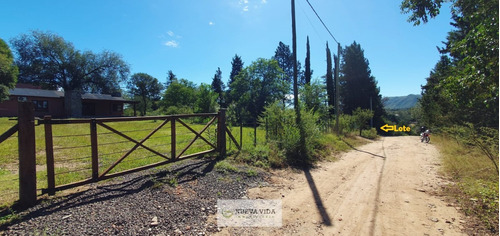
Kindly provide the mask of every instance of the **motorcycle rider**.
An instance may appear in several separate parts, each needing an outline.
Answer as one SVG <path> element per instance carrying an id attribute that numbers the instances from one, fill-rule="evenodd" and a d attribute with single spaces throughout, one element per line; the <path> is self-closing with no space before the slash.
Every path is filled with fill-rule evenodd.
<path id="1" fill-rule="evenodd" d="M 420 132 L 421 134 L 425 132 L 426 131 L 426 127 L 425 126 L 421 126 L 420 128 Z"/>
<path id="2" fill-rule="evenodd" d="M 424 126 L 421 126 L 420 130 L 420 134 L 421 142 L 423 142 L 425 137 L 428 136 L 429 136 L 430 132 L 431 131 Z"/>

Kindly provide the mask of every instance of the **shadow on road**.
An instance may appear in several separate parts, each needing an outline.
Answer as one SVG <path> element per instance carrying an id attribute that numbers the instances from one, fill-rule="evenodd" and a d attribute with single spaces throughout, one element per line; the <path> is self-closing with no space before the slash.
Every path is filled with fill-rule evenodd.
<path id="1" fill-rule="evenodd" d="M 385 156 L 383 156 L 376 154 L 366 151 L 358 149 L 343 139 L 341 139 L 342 141 L 352 149 L 356 151 L 365 153 L 371 155 L 375 157 L 385 158 Z"/>
<path id="2" fill-rule="evenodd" d="M 322 218 L 323 223 L 328 226 L 331 226 L 332 224 L 330 217 L 327 212 L 324 206 L 321 198 L 312 176 L 310 172 L 310 169 L 311 168 L 307 167 L 303 169 L 304 173 L 310 188 L 313 194 L 313 199 L 314 197 L 315 204 Z"/>

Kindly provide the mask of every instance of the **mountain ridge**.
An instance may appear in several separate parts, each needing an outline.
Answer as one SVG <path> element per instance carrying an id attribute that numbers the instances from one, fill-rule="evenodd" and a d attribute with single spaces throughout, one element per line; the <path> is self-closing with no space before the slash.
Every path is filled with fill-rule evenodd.
<path id="1" fill-rule="evenodd" d="M 382 102 L 384 106 L 385 109 L 397 110 L 404 109 L 408 109 L 414 107 L 422 96 L 418 94 L 408 94 L 410 95 L 403 96 L 383 97 Z"/>

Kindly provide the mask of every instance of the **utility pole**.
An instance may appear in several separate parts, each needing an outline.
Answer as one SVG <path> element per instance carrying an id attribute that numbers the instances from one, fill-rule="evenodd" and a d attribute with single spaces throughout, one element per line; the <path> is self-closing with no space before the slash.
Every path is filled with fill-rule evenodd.
<path id="1" fill-rule="evenodd" d="M 291 0 L 291 4 L 292 24 L 292 39 L 293 63 L 294 61 L 293 68 L 293 82 L 294 102 L 294 108 L 297 114 L 297 124 L 299 124 L 300 118 L 300 113 L 298 99 L 298 95 L 297 74 L 298 74 L 297 67 L 297 55 L 296 50 L 297 46 L 296 39 L 296 33 L 295 12 L 295 0 Z"/>
<path id="2" fill-rule="evenodd" d="M 373 115 L 370 119 L 370 128 L 373 128 Z M 370 111 L 373 111 L 372 106 L 372 96 L 370 96 Z"/>
<path id="3" fill-rule="evenodd" d="M 339 102 L 339 90 L 340 92 L 339 85 L 339 70 L 340 70 L 339 66 L 341 47 L 339 42 L 338 45 L 337 59 L 335 63 L 335 98 L 336 96 L 335 101 L 336 121 L 335 128 L 338 136 L 339 134 L 340 136 L 339 123 L 339 117 L 340 113 Z"/>
<path id="4" fill-rule="evenodd" d="M 298 75 L 297 66 L 297 49 L 296 34 L 295 11 L 295 0 L 291 0 L 292 27 L 292 37 L 293 63 L 293 79 L 294 101 L 294 107 L 296 115 L 296 124 L 299 128 L 300 138 L 300 154 L 303 159 L 299 160 L 302 164 L 306 164 L 306 160 L 305 145 L 306 145 L 304 132 L 304 128 L 301 121 L 300 107 L 298 97 L 298 90 L 297 73 Z"/>

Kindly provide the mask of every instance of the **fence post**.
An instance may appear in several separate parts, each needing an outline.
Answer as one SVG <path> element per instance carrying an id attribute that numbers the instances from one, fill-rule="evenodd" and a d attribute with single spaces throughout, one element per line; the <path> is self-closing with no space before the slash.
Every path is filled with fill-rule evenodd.
<path id="1" fill-rule="evenodd" d="M 51 119 L 51 117 L 52 116 L 48 115 L 44 117 L 45 142 L 46 156 L 47 180 L 48 194 L 50 195 L 54 195 L 55 193 L 55 178 L 54 163 L 53 142 L 53 137 Z"/>
<path id="2" fill-rule="evenodd" d="M 226 155 L 226 114 L 225 116 L 226 109 L 222 107 L 219 111 L 218 115 L 217 142 L 217 148 L 220 156 L 223 157 Z"/>
<path id="3" fill-rule="evenodd" d="M 265 123 L 265 139 L 267 143 L 268 141 L 268 119 L 266 116 Z"/>
<path id="4" fill-rule="evenodd" d="M 254 125 L 254 147 L 257 146 L 257 123 L 255 120 Z"/>
<path id="5" fill-rule="evenodd" d="M 19 164 L 19 201 L 21 205 L 27 207 L 35 205 L 37 200 L 36 179 L 36 149 L 34 119 L 34 112 L 33 103 L 29 102 L 18 102 L 18 124 L 19 128 L 18 133 L 18 142 Z"/>
<path id="6" fill-rule="evenodd" d="M 91 148 L 91 152 L 92 172 L 92 180 L 94 181 L 98 181 L 99 175 L 99 170 L 98 149 L 98 143 L 97 126 L 97 122 L 95 118 L 92 118 L 90 124 L 90 128 Z"/>
<path id="7" fill-rule="evenodd" d="M 241 121 L 240 126 L 240 146 L 241 150 L 243 146 L 242 140 L 244 139 L 242 138 L 243 134 L 242 136 L 243 130 L 243 124 Z"/>
<path id="8" fill-rule="evenodd" d="M 173 117 L 170 122 L 171 124 L 171 156 L 172 160 L 175 160 L 176 158 L 176 119 L 177 118 Z"/>

